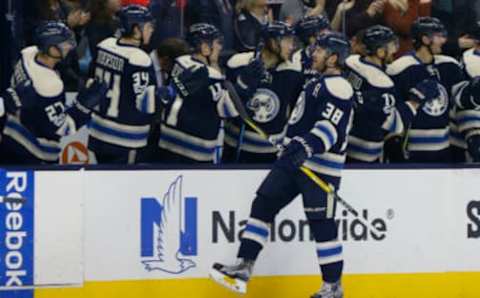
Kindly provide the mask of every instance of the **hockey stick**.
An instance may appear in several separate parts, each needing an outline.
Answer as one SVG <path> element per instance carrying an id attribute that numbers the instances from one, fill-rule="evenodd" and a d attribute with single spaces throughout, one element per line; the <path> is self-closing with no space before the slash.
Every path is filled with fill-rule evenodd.
<path id="1" fill-rule="evenodd" d="M 371 226 L 376 232 L 378 229 L 365 219 L 361 217 L 359 212 L 350 204 L 344 199 L 328 184 L 311 170 L 305 166 L 301 166 L 300 169 L 307 177 L 323 190 L 326 194 L 333 194 L 335 200 L 339 202 L 344 208 L 360 221 L 367 226 Z M 225 81 L 224 83 L 225 87 L 230 94 L 233 103 L 237 109 L 242 120 L 251 128 L 265 139 L 270 141 L 267 133 L 266 133 L 252 121 L 246 112 L 243 106 L 239 96 L 234 87 L 230 81 Z"/>
<path id="2" fill-rule="evenodd" d="M 26 199 L 22 197 L 19 198 L 9 197 L 0 196 L 0 204 L 3 203 L 19 203 L 21 204 L 26 202 Z"/>
<path id="3" fill-rule="evenodd" d="M 245 132 L 245 124 L 244 120 L 241 124 L 236 151 L 236 162 L 239 162 L 241 153 L 241 147 L 243 143 Z M 253 59 L 260 59 L 260 56 L 262 51 L 264 47 L 264 43 L 261 37 L 257 44 L 254 54 Z M 240 103 L 243 108 L 243 105 L 240 100 Z M 238 99 L 240 99 L 240 98 L 237 92 Z M 231 86 L 233 89 L 234 90 L 233 86 Z M 245 114 L 247 115 L 246 112 L 245 110 Z"/>

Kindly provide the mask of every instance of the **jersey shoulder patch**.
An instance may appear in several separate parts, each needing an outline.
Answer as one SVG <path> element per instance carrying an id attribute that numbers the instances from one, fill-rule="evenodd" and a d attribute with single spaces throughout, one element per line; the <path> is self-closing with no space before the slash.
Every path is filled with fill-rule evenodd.
<path id="1" fill-rule="evenodd" d="M 387 74 L 392 76 L 397 75 L 401 73 L 410 67 L 415 65 L 419 65 L 420 63 L 419 62 L 414 56 L 410 55 L 405 55 L 397 59 L 387 67 Z"/>
<path id="2" fill-rule="evenodd" d="M 470 49 L 463 54 L 462 61 L 466 72 L 470 78 L 477 77 L 475 76 L 480 76 L 480 55 L 476 51 L 475 53 L 475 49 Z"/>
<path id="3" fill-rule="evenodd" d="M 355 72 L 367 81 L 371 85 L 378 88 L 390 88 L 394 86 L 394 84 L 390 77 L 380 69 L 374 66 L 369 64 L 362 61 L 360 55 L 353 55 L 346 59 L 346 64 L 349 68 Z"/>
<path id="4" fill-rule="evenodd" d="M 136 50 L 132 52 L 132 53 L 129 59 L 129 63 L 134 66 L 145 67 L 149 67 L 152 65 L 152 61 L 150 56 L 145 52 L 141 49 Z"/>
<path id="5" fill-rule="evenodd" d="M 26 72 L 34 87 L 37 93 L 42 97 L 56 97 L 61 95 L 64 91 L 64 86 L 63 82 L 57 73 L 53 70 L 49 68 L 38 63 L 35 59 L 39 49 L 35 46 L 24 49 L 22 52 L 22 62 Z"/>
<path id="6" fill-rule="evenodd" d="M 241 53 L 233 55 L 227 62 L 227 64 L 228 68 L 233 69 L 239 68 L 248 65 L 253 58 L 254 56 L 254 52 L 244 52 L 246 53 Z"/>
<path id="7" fill-rule="evenodd" d="M 301 58 L 300 59 L 296 58 L 298 59 L 293 59 L 290 61 L 285 61 L 279 64 L 276 69 L 278 71 L 289 71 L 300 72 L 302 71 L 302 67 Z"/>
<path id="8" fill-rule="evenodd" d="M 328 77 L 324 79 L 325 85 L 326 88 L 331 95 L 339 99 L 345 100 L 349 100 L 353 96 L 354 92 L 352 87 L 348 81 L 344 78 L 339 76 L 334 76 L 336 77 Z"/>
<path id="9" fill-rule="evenodd" d="M 177 58 L 176 59 L 176 63 L 180 65 L 182 68 L 186 69 L 194 67 L 194 68 L 207 67 L 209 78 L 219 80 L 225 79 L 222 73 L 218 70 L 203 63 L 194 59 L 191 55 L 184 55 Z"/>
<path id="10" fill-rule="evenodd" d="M 460 67 L 460 63 L 454 58 L 449 56 L 443 55 L 435 55 L 435 64 L 437 64 L 452 63 Z"/>

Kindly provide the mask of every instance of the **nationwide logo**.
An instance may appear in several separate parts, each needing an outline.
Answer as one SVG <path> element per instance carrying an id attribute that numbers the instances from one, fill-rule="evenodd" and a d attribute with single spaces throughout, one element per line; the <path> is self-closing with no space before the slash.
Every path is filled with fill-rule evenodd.
<path id="1" fill-rule="evenodd" d="M 193 257 L 198 256 L 197 245 L 197 198 L 193 197 L 183 197 L 182 191 L 183 185 L 183 177 L 179 176 L 171 184 L 160 202 L 155 198 L 141 198 L 141 261 L 147 271 L 162 271 L 171 274 L 180 274 L 185 272 L 190 269 L 195 268 L 196 264 Z"/>
<path id="2" fill-rule="evenodd" d="M 480 201 L 472 201 L 468 203 L 467 208 L 467 216 L 469 220 L 469 222 L 467 225 L 467 237 L 472 239 L 476 239 L 480 238 Z"/>
<path id="3" fill-rule="evenodd" d="M 388 222 L 393 219 L 395 215 L 394 210 L 388 209 L 383 217 L 371 217 L 368 209 L 363 209 L 358 211 L 363 220 L 354 217 L 346 210 L 337 211 L 337 216 L 336 220 L 338 227 L 339 238 L 343 241 L 363 242 L 372 241 L 383 241 L 387 238 L 388 232 Z M 219 211 L 213 211 L 212 216 L 213 229 L 212 232 L 212 242 L 217 243 L 224 241 L 229 243 L 233 243 L 240 240 L 241 234 L 247 222 L 246 220 L 238 220 L 236 212 L 232 210 L 225 214 Z M 314 241 L 313 235 L 309 231 L 308 221 L 305 219 L 294 220 L 288 219 L 273 222 L 270 229 L 269 238 L 270 242 L 295 242 Z"/>

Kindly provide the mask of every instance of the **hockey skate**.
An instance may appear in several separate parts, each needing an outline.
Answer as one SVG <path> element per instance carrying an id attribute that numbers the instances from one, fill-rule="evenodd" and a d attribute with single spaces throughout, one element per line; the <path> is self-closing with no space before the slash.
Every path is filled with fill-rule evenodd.
<path id="1" fill-rule="evenodd" d="M 214 281 L 227 288 L 233 291 L 241 294 L 245 294 L 247 290 L 247 284 L 250 277 L 252 273 L 254 262 L 252 261 L 247 261 L 241 258 L 238 263 L 234 265 L 225 265 L 218 263 L 214 263 L 210 271 L 210 276 Z"/>
<path id="2" fill-rule="evenodd" d="M 340 282 L 332 283 L 330 283 L 324 282 L 320 290 L 311 296 L 311 298 L 343 298 L 343 290 L 341 285 Z"/>

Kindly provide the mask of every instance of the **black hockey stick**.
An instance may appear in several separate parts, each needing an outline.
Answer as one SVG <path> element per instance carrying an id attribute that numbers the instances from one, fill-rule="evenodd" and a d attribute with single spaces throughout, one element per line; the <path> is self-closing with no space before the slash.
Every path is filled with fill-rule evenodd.
<path id="1" fill-rule="evenodd" d="M 333 194 L 335 200 L 341 204 L 344 208 L 365 225 L 372 227 L 376 232 L 378 229 L 365 219 L 361 216 L 357 209 L 356 209 L 344 199 L 328 184 L 311 170 L 305 166 L 301 166 L 300 169 L 305 175 L 325 192 L 328 194 Z M 231 96 L 232 101 L 238 112 L 243 121 L 255 131 L 268 141 L 269 139 L 268 133 L 266 133 L 252 121 L 244 108 L 240 98 L 233 85 L 230 81 L 225 81 L 224 84 L 225 87 Z"/>

